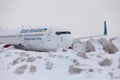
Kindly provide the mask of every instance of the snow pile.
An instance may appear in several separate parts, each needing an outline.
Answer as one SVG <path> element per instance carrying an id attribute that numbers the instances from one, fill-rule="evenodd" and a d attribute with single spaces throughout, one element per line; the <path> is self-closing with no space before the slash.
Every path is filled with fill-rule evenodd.
<path id="1" fill-rule="evenodd" d="M 113 38 L 112 42 L 120 51 L 120 38 L 114 38 L 116 39 Z"/>
<path id="2" fill-rule="evenodd" d="M 80 40 L 75 40 L 73 43 L 73 50 L 79 52 L 84 52 L 84 53 L 97 51 L 101 50 L 99 51 L 105 50 L 103 51 L 110 53 L 108 54 L 113 54 L 117 52 L 118 51 L 119 51 L 120 46 L 119 47 L 118 42 L 120 44 L 119 41 L 120 43 L 120 39 L 118 38 L 119 39 L 115 39 L 111 40 L 111 38 L 109 41 L 104 38 L 102 38 L 95 40 L 96 39 L 91 39 L 86 41 L 86 40 L 81 42 Z"/>
<path id="3" fill-rule="evenodd" d="M 41 52 L 27 51 L 15 49 L 12 47 L 6 49 L 2 49 L 1 47 L 0 58 L 0 70 L 1 80 L 81 80 L 120 80 L 120 50 L 119 52 L 120 46 L 120 39 L 118 38 L 108 42 L 110 43 L 104 42 L 108 44 L 112 43 L 118 50 L 113 53 L 115 54 L 109 54 L 108 48 L 107 50 L 104 50 L 104 46 L 101 44 L 105 41 L 100 39 L 101 41 L 92 39 L 88 41 L 83 42 L 79 40 L 73 43 L 73 50 L 67 49 L 60 49 L 55 52 Z"/>
<path id="4" fill-rule="evenodd" d="M 104 50 L 109 53 L 112 54 L 117 52 L 118 50 L 118 49 L 112 42 L 108 41 L 104 38 L 102 38 L 98 40 L 101 44 L 102 45 Z"/>
<path id="5" fill-rule="evenodd" d="M 95 51 L 95 48 L 91 42 L 92 41 L 81 42 L 80 40 L 76 40 L 75 42 L 74 40 L 73 46 L 73 50 L 79 52 L 88 52 Z"/>

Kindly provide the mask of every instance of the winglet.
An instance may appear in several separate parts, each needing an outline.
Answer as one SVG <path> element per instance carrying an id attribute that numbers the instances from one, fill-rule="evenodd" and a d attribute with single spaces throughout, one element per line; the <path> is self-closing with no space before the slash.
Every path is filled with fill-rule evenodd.
<path id="1" fill-rule="evenodd" d="M 104 36 L 108 35 L 107 34 L 107 30 L 106 21 L 104 21 Z"/>

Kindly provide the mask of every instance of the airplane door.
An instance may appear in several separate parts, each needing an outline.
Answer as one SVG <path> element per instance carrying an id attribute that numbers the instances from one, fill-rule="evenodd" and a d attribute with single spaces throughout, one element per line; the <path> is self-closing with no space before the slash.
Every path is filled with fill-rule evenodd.
<path id="1" fill-rule="evenodd" d="M 50 30 L 47 35 L 47 41 L 51 41 L 51 37 L 52 31 Z"/>

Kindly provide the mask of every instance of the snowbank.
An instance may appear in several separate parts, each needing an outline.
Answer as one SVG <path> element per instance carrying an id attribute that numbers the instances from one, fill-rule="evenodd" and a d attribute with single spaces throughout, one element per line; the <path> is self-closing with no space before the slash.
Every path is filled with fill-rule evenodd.
<path id="1" fill-rule="evenodd" d="M 99 51 L 100 49 L 100 51 L 104 50 L 106 52 L 110 54 L 113 54 L 119 51 L 120 47 L 120 43 L 118 42 L 120 42 L 120 38 L 117 38 L 108 40 L 104 38 L 100 38 L 96 39 L 91 39 L 86 41 L 86 40 L 81 42 L 79 39 L 74 41 L 73 44 L 73 49 L 74 51 L 87 53 L 90 52 Z"/>
<path id="2" fill-rule="evenodd" d="M 120 46 L 120 38 L 119 40 L 118 38 L 111 41 L 110 42 L 114 44 L 114 46 L 119 50 L 113 53 L 115 54 L 109 54 L 109 52 L 105 50 L 104 51 L 104 46 L 98 41 L 100 40 L 94 40 L 92 39 L 88 41 L 83 42 L 79 41 L 74 42 L 73 45 L 73 50 L 67 49 L 60 49 L 55 52 L 39 52 L 29 51 L 19 50 L 12 47 L 10 48 L 5 49 L 1 48 L 0 57 L 0 70 L 1 80 L 120 80 L 120 50 L 119 52 Z"/>

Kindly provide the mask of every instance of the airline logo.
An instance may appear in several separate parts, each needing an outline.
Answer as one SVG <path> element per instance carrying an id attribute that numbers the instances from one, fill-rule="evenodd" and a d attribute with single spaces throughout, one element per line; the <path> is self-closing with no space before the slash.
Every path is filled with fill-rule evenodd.
<path id="1" fill-rule="evenodd" d="M 28 33 L 41 32 L 46 32 L 47 30 L 47 28 L 40 28 L 36 29 L 22 29 L 20 33 Z"/>

